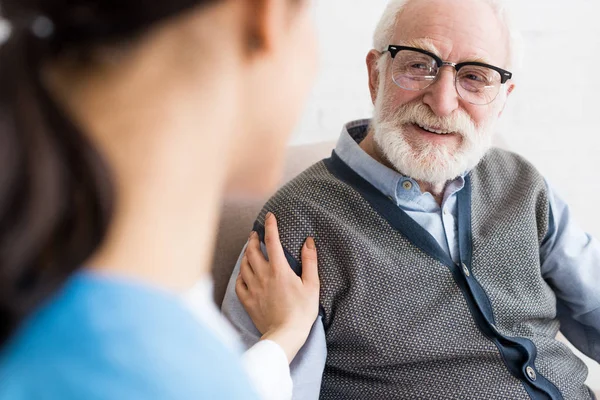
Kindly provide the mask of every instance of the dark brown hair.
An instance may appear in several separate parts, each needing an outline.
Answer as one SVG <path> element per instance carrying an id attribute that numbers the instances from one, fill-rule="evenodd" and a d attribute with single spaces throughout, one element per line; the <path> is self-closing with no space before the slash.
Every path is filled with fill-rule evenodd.
<path id="1" fill-rule="evenodd" d="M 128 40 L 141 33 L 154 23 L 192 7 L 214 3 L 219 0 L 96 0 L 0 0 L 0 12 L 12 27 L 11 36 L 0 46 L 0 347 L 8 340 L 23 319 L 60 287 L 98 247 L 106 233 L 110 220 L 114 195 L 108 167 L 87 138 L 63 113 L 45 89 L 40 76 L 41 65 L 65 51 L 83 51 L 94 46 Z"/>

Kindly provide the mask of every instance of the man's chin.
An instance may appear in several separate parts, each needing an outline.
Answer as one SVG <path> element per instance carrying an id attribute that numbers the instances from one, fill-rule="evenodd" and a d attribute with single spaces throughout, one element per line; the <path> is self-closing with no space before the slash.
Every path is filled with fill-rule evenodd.
<path id="1" fill-rule="evenodd" d="M 466 168 L 464 160 L 457 159 L 451 154 L 444 152 L 436 152 L 438 153 L 418 154 L 409 159 L 397 160 L 396 164 L 399 169 L 404 169 L 404 173 L 417 181 L 421 181 L 436 185 L 442 183 L 452 180 L 464 173 Z"/>

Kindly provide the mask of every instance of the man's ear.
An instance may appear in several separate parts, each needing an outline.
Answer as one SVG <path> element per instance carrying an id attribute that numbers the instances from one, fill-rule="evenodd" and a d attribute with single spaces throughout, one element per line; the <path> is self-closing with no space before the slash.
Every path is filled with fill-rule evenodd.
<path id="1" fill-rule="evenodd" d="M 380 75 L 378 66 L 377 65 L 379 60 L 381 56 L 380 52 L 376 50 L 371 50 L 368 54 L 366 58 L 366 62 L 368 70 L 369 80 L 369 89 L 371 96 L 373 104 L 375 104 L 378 92 Z"/>
<path id="2" fill-rule="evenodd" d="M 508 99 L 515 88 L 515 84 L 511 82 L 508 85 L 507 89 L 507 93 L 506 98 L 502 107 L 500 111 L 498 116 L 500 117 L 503 113 L 507 103 Z"/>

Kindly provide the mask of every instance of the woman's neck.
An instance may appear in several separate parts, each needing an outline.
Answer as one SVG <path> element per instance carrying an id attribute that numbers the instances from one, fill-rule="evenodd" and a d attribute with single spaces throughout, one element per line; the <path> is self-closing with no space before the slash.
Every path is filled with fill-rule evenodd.
<path id="1" fill-rule="evenodd" d="M 174 77 L 167 81 L 169 67 L 144 58 L 143 65 L 152 65 L 150 69 L 138 68 L 134 59 L 130 68 L 121 68 L 119 76 L 105 76 L 88 80 L 74 91 L 59 96 L 101 152 L 111 169 L 116 192 L 116 208 L 109 231 L 104 242 L 86 263 L 86 267 L 98 271 L 135 278 L 174 291 L 184 291 L 209 272 L 223 189 L 226 180 L 230 137 L 235 128 L 237 104 L 234 63 L 224 61 L 215 67 L 216 60 L 211 60 L 204 74 L 194 71 L 195 81 Z"/>
<path id="2" fill-rule="evenodd" d="M 127 173 L 116 172 L 118 202 L 110 230 L 104 243 L 88 262 L 88 267 L 105 272 L 129 276 L 175 291 L 182 291 L 192 286 L 198 279 L 209 271 L 221 200 L 221 193 L 225 172 L 218 162 L 210 162 L 215 156 L 208 151 L 204 154 L 194 152 L 193 160 L 173 162 L 178 165 L 187 164 L 186 171 L 166 167 L 168 161 L 161 164 L 159 155 L 152 162 L 150 154 L 147 159 L 132 159 L 133 163 L 140 161 L 140 170 L 126 177 Z M 186 159 L 185 149 L 170 155 Z M 206 146 L 206 150 L 221 153 L 216 149 Z"/>

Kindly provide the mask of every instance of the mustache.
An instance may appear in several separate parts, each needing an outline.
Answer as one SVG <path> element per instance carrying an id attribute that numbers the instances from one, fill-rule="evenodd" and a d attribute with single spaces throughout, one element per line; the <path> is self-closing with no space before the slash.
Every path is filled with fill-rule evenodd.
<path id="1" fill-rule="evenodd" d="M 461 110 L 456 110 L 452 115 L 445 117 L 438 117 L 428 106 L 421 102 L 408 103 L 400 107 L 388 114 L 389 117 L 388 122 L 392 122 L 398 126 L 409 124 L 414 124 L 438 129 L 450 132 L 454 132 L 464 136 L 470 136 L 476 132 L 477 126 L 466 112 Z"/>

